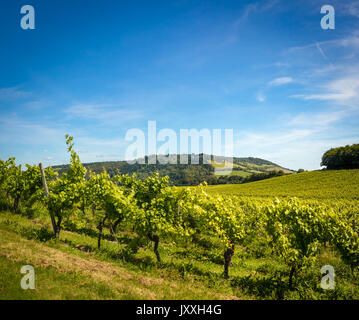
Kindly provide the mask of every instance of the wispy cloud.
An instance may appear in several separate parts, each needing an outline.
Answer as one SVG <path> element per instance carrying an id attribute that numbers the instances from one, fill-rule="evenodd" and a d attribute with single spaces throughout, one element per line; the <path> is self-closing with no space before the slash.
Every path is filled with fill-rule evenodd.
<path id="1" fill-rule="evenodd" d="M 45 98 L 38 98 L 40 99 L 32 100 L 31 100 L 22 104 L 25 107 L 30 109 L 37 110 L 45 108 L 51 106 L 53 103 L 54 102 L 50 100 Z"/>
<path id="2" fill-rule="evenodd" d="M 280 0 L 268 0 L 270 1 L 266 1 L 251 3 L 245 6 L 241 16 L 234 22 L 234 26 L 238 27 L 238 26 L 244 22 L 253 14 L 262 13 L 269 10 L 275 6 L 279 1 Z"/>
<path id="3" fill-rule="evenodd" d="M 250 156 L 264 158 L 291 169 L 296 169 L 303 168 L 312 170 L 320 168 L 320 161 L 324 152 L 330 148 L 348 144 L 357 143 L 359 135 L 359 130 L 342 130 L 340 135 L 335 129 L 337 122 L 349 115 L 344 112 L 340 111 L 335 112 L 309 113 L 302 113 L 294 116 L 283 124 L 279 125 L 275 130 L 268 129 L 266 130 L 246 131 L 240 132 L 236 140 L 235 148 L 235 153 L 241 156 Z"/>
<path id="4" fill-rule="evenodd" d="M 7 88 L 1 88 L 0 91 L 0 100 L 11 100 L 25 98 L 29 97 L 31 94 L 31 92 L 21 90 L 19 87 L 9 87 Z"/>
<path id="5" fill-rule="evenodd" d="M 359 18 L 359 1 L 355 0 L 357 1 L 349 1 L 346 3 L 342 3 L 343 9 L 344 12 L 348 15 L 354 16 Z"/>
<path id="6" fill-rule="evenodd" d="M 265 95 L 261 92 L 258 92 L 256 96 L 257 101 L 262 102 L 264 102 L 266 99 Z"/>
<path id="7" fill-rule="evenodd" d="M 353 76 L 352 75 L 331 81 L 326 84 L 321 86 L 322 92 L 313 94 L 303 94 L 293 95 L 290 97 L 299 98 L 306 100 L 320 100 L 335 101 L 335 102 L 356 108 L 358 108 L 359 88 L 359 76 L 357 75 Z"/>
<path id="8" fill-rule="evenodd" d="M 279 68 L 286 68 L 290 67 L 290 63 L 278 61 L 273 63 L 262 65 L 255 65 L 254 68 L 257 69 L 274 68 L 272 67 Z"/>
<path id="9" fill-rule="evenodd" d="M 59 139 L 63 140 L 66 129 L 54 123 L 50 123 L 46 124 L 39 122 L 27 120 L 22 119 L 16 116 L 9 116 L 0 118 L 0 126 L 2 129 L 2 133 L 0 136 L 0 143 L 6 143 L 13 142 L 13 143 L 37 145 L 45 143 L 50 143 Z"/>
<path id="10" fill-rule="evenodd" d="M 136 110 L 128 109 L 111 104 L 75 104 L 68 108 L 63 111 L 71 118 L 93 119 L 101 121 L 105 123 L 114 123 L 123 122 L 136 119 L 142 118 L 144 114 L 142 111 Z"/>
<path id="11" fill-rule="evenodd" d="M 290 83 L 294 81 L 291 77 L 282 77 L 274 79 L 268 83 L 271 86 L 279 86 Z"/>
<path id="12" fill-rule="evenodd" d="M 328 58 L 321 47 L 320 43 L 316 42 L 316 46 L 318 50 L 324 59 L 327 60 Z"/>
<path id="13" fill-rule="evenodd" d="M 319 128 L 321 129 L 327 127 L 332 124 L 345 118 L 348 114 L 346 111 L 342 110 L 340 111 L 329 111 L 314 113 L 313 112 L 301 113 L 293 117 L 293 118 L 286 122 L 286 125 L 290 126 L 299 127 L 304 127 Z"/>
<path id="14" fill-rule="evenodd" d="M 82 161 L 85 162 L 90 162 L 97 161 L 94 159 L 102 159 L 100 161 L 108 161 L 123 160 L 124 156 L 125 148 L 129 145 L 129 141 L 125 141 L 124 137 L 115 138 L 111 139 L 107 138 L 100 138 L 88 136 L 83 136 L 79 135 L 81 136 L 76 137 L 76 144 L 78 147 L 78 151 Z"/>
<path id="15" fill-rule="evenodd" d="M 297 140 L 302 138 L 307 137 L 315 131 L 312 129 L 294 129 L 285 133 L 276 133 L 278 134 L 270 133 L 272 134 L 264 133 L 266 134 L 248 132 L 242 133 L 243 138 L 241 139 L 240 146 L 252 145 L 256 146 L 261 145 L 274 146 L 285 143 L 290 143 Z"/>
<path id="16" fill-rule="evenodd" d="M 326 56 L 323 51 L 322 46 L 335 47 L 352 47 L 356 49 L 359 47 L 359 37 L 358 35 L 355 31 L 352 35 L 345 37 L 337 39 L 329 40 L 318 42 L 316 41 L 312 43 L 300 46 L 295 46 L 291 47 L 286 50 L 286 53 L 291 53 L 308 49 L 312 49 L 313 48 L 318 49 L 320 53 L 325 55 L 323 56 L 327 57 Z"/>
<path id="17" fill-rule="evenodd" d="M 0 118 L 0 126 L 2 130 L 0 137 L 0 158 L 4 158 L 12 156 L 14 154 L 8 154 L 9 144 L 20 146 L 32 145 L 32 150 L 36 156 L 36 159 L 29 158 L 27 154 L 23 153 L 16 159 L 22 163 L 31 163 L 37 161 L 44 161 L 46 165 L 52 165 L 68 163 L 69 159 L 66 150 L 64 135 L 68 133 L 75 136 L 75 148 L 83 162 L 93 162 L 97 157 L 104 161 L 115 160 L 119 160 L 124 158 L 124 151 L 129 142 L 125 141 L 124 137 L 102 138 L 91 136 L 92 133 L 82 130 L 75 130 L 63 125 L 64 124 L 49 122 L 42 122 L 33 120 L 23 119 L 15 116 L 4 118 Z"/>

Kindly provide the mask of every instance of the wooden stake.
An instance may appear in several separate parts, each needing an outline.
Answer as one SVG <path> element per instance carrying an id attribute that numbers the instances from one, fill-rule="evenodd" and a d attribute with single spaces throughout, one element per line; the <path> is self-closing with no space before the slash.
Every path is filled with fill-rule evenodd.
<path id="1" fill-rule="evenodd" d="M 46 179 L 45 173 L 43 168 L 42 163 L 39 163 L 39 166 L 42 178 L 43 185 L 45 194 L 48 199 L 49 197 L 49 193 L 47 184 Z M 54 234 L 57 235 L 57 227 L 56 223 L 55 218 L 50 209 L 51 208 L 47 208 L 49 209 L 49 213 L 50 215 L 53 228 Z"/>
<path id="2" fill-rule="evenodd" d="M 42 164 L 41 162 L 39 165 L 42 178 L 43 185 L 46 197 L 49 197 L 49 195 L 46 179 L 44 171 Z"/>

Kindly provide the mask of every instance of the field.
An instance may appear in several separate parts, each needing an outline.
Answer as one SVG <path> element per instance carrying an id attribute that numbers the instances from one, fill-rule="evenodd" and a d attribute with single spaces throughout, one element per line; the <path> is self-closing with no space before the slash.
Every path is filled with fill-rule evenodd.
<path id="1" fill-rule="evenodd" d="M 296 197 L 304 199 L 336 199 L 359 200 L 359 168 L 352 170 L 337 170 L 319 171 L 305 172 L 298 174 L 292 174 L 260 181 L 245 184 L 227 185 L 208 186 L 206 190 L 210 193 L 215 193 L 242 196 L 255 197 Z"/>

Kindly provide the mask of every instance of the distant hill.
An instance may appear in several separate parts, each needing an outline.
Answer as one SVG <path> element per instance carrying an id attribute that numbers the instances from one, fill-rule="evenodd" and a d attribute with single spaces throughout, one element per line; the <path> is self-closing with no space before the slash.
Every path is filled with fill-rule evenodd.
<path id="1" fill-rule="evenodd" d="M 104 162 L 84 163 L 85 168 L 97 173 L 101 172 L 105 170 L 112 176 L 119 172 L 123 174 L 127 174 L 131 175 L 135 172 L 139 178 L 145 178 L 157 171 L 163 176 L 168 175 L 172 185 L 184 186 L 189 185 L 197 185 L 205 180 L 209 184 L 232 183 L 241 183 L 247 177 L 253 174 L 257 174 L 273 172 L 283 171 L 283 173 L 293 173 L 294 171 L 282 167 L 276 164 L 264 159 L 250 157 L 244 158 L 233 158 L 215 157 L 215 164 L 213 156 L 209 156 L 212 161 L 208 163 L 203 163 L 203 158 L 207 156 L 202 154 L 196 155 L 188 155 L 186 154 L 181 157 L 188 157 L 188 164 L 180 164 L 180 155 L 172 155 L 177 158 L 177 164 L 160 164 L 157 160 L 156 164 L 148 164 L 148 155 L 144 158 L 136 160 L 136 163 L 130 164 L 126 161 L 116 161 Z M 221 168 L 224 166 L 218 164 L 225 159 L 229 161 L 233 160 L 233 168 L 230 175 L 224 175 L 229 168 Z M 60 173 L 67 171 L 68 165 L 61 165 L 52 167 Z M 199 164 L 191 164 L 191 156 L 197 158 Z M 223 175 L 214 174 L 216 168 L 217 174 L 223 171 Z M 146 164 L 140 164 L 142 160 Z"/>
<path id="2" fill-rule="evenodd" d="M 295 197 L 309 199 L 338 199 L 359 200 L 359 168 L 352 170 L 326 170 L 306 172 L 288 175 L 265 180 L 238 185 L 231 185 L 209 186 L 205 189 L 210 193 L 215 193 L 237 195 L 242 196 L 265 197 Z"/>

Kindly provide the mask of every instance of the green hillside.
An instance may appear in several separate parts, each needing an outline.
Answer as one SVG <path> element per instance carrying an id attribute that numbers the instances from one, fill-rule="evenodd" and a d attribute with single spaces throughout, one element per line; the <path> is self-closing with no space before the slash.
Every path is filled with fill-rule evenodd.
<path id="1" fill-rule="evenodd" d="M 94 172 L 99 173 L 105 170 L 112 176 L 119 172 L 131 175 L 136 173 L 138 177 L 142 179 L 150 176 L 158 170 L 160 176 L 169 176 L 171 185 L 184 186 L 197 185 L 205 181 L 209 184 L 241 183 L 243 178 L 247 177 L 254 174 L 266 173 L 276 171 L 282 171 L 285 173 L 292 173 L 293 171 L 282 167 L 279 165 L 263 159 L 250 157 L 244 158 L 232 158 L 216 157 L 216 163 L 220 162 L 225 159 L 233 163 L 232 171 L 230 175 L 226 175 L 227 169 L 220 165 L 214 163 L 214 161 L 207 163 L 203 163 L 203 154 L 197 155 L 199 164 L 192 164 L 191 155 L 183 155 L 188 158 L 188 164 L 180 164 L 180 155 L 174 155 L 177 159 L 177 164 L 160 164 L 157 160 L 157 164 L 149 164 L 147 155 L 143 160 L 145 164 L 140 164 L 138 160 L 137 163 L 131 164 L 125 161 L 119 161 L 84 163 L 84 166 Z M 61 165 L 52 167 L 60 173 L 67 171 L 68 165 Z M 223 170 L 223 175 L 218 174 L 214 175 L 215 169 L 219 170 Z"/>
<path id="2" fill-rule="evenodd" d="M 208 186 L 207 190 L 212 193 L 218 193 L 245 196 L 272 197 L 274 196 L 281 197 L 296 197 L 310 199 L 331 199 L 335 198 L 354 199 L 359 199 L 359 169 L 351 170 L 332 170 L 305 172 L 297 174 L 293 174 L 250 183 L 235 185 L 228 185 Z"/>

